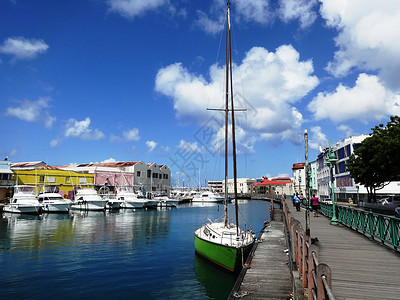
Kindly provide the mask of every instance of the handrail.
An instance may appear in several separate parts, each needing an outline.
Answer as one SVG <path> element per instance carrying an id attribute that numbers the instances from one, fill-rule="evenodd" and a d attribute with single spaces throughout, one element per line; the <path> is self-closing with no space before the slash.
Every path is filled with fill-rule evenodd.
<path id="1" fill-rule="evenodd" d="M 400 219 L 395 217 L 385 215 L 357 208 L 344 206 L 336 206 L 338 221 L 344 225 L 383 245 L 395 251 L 400 252 Z M 320 203 L 321 213 L 327 216 L 332 216 L 333 210 L 333 205 L 326 203 Z"/>
<path id="2" fill-rule="evenodd" d="M 295 262 L 298 268 L 299 274 L 302 281 L 302 290 L 303 294 L 308 294 L 308 300 L 317 299 L 319 300 L 326 299 L 335 300 L 334 296 L 332 292 L 331 279 L 331 271 L 328 265 L 318 262 L 318 246 L 311 243 L 311 237 L 305 234 L 303 229 L 301 223 L 292 216 L 288 208 L 288 206 L 284 198 L 281 198 L 286 224 L 288 229 L 289 237 L 292 243 L 289 251 L 294 251 Z"/>

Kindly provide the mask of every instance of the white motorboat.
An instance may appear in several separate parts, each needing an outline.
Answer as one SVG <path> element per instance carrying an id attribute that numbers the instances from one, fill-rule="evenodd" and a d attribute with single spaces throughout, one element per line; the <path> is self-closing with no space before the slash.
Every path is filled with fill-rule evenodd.
<path id="1" fill-rule="evenodd" d="M 220 203 L 224 202 L 224 198 L 219 195 L 218 193 L 211 191 L 203 191 L 205 192 L 201 192 L 198 196 L 193 198 L 192 201 L 193 202 L 211 202 Z"/>
<path id="2" fill-rule="evenodd" d="M 5 212 L 25 214 L 40 214 L 42 210 L 42 206 L 39 202 L 35 194 L 35 187 L 27 185 L 14 185 L 14 192 L 13 196 L 10 200 L 10 203 L 4 206 L 3 211 Z"/>
<path id="3" fill-rule="evenodd" d="M 150 208 L 157 208 L 159 204 L 160 200 L 161 199 L 157 199 L 159 198 L 154 196 L 156 195 L 151 192 L 148 192 L 146 195 L 146 201 L 144 205 L 144 207 L 149 209 Z"/>
<path id="4" fill-rule="evenodd" d="M 48 186 L 41 186 L 39 191 L 38 200 L 42 206 L 43 212 L 54 213 L 69 213 L 72 203 L 70 200 L 65 200 L 62 195 L 58 193 L 59 190 L 57 186 L 52 185 Z"/>
<path id="5" fill-rule="evenodd" d="M 119 209 L 122 207 L 123 201 L 117 198 L 117 196 L 111 191 L 109 186 L 107 185 L 103 185 L 99 190 L 100 196 L 102 199 L 107 201 L 107 203 L 106 207 L 109 209 Z"/>
<path id="6" fill-rule="evenodd" d="M 75 194 L 73 203 L 71 207 L 71 209 L 82 210 L 104 210 L 108 201 L 107 199 L 103 199 L 97 192 L 94 188 L 82 188 L 84 189 L 80 189 L 76 190 L 76 194 Z"/>
<path id="7" fill-rule="evenodd" d="M 122 201 L 121 207 L 123 208 L 130 209 L 143 208 L 146 202 L 146 200 L 143 194 L 138 193 L 134 190 L 133 186 L 119 186 L 117 189 L 117 199 L 121 201 Z"/>
<path id="8" fill-rule="evenodd" d="M 159 201 L 157 205 L 159 207 L 176 207 L 179 201 L 178 200 L 169 198 L 167 195 L 163 194 L 156 194 L 158 195 L 154 195 L 154 199 L 158 200 Z"/>

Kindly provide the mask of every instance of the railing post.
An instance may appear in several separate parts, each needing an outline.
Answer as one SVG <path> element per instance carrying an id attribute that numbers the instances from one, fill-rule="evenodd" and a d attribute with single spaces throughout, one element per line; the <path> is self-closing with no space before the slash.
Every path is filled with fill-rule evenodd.
<path id="1" fill-rule="evenodd" d="M 328 265 L 322 263 L 317 266 L 317 299 L 319 300 L 323 300 L 328 299 L 331 297 L 328 295 L 332 294 L 331 279 L 331 271 Z"/>
<path id="2" fill-rule="evenodd" d="M 317 291 L 316 286 L 317 280 L 316 275 L 315 278 L 316 273 L 316 263 L 318 263 L 318 247 L 315 245 L 311 245 L 309 249 L 309 258 L 308 279 L 308 300 L 313 300 L 314 298 L 314 292 L 316 295 Z M 313 254 L 314 254 L 317 261 L 314 261 L 314 257 Z"/>
<path id="3" fill-rule="evenodd" d="M 308 274 L 310 270 L 309 269 L 309 261 L 310 255 L 309 248 L 311 244 L 311 240 L 310 236 L 304 234 L 302 246 L 303 250 L 302 261 L 302 280 L 303 278 L 302 291 L 304 295 L 305 290 L 308 286 Z"/>

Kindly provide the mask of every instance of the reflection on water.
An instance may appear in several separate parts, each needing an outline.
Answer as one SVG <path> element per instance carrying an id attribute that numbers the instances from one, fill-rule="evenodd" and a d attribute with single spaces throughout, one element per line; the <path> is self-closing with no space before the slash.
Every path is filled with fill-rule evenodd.
<path id="1" fill-rule="evenodd" d="M 206 292 L 209 298 L 214 299 L 227 299 L 235 282 L 238 275 L 237 273 L 233 273 L 218 266 L 209 262 L 199 254 L 195 253 L 194 262 L 194 270 L 196 275 L 196 279 L 206 288 Z"/>
<path id="2" fill-rule="evenodd" d="M 15 299 L 19 298 L 42 299 L 45 294 L 47 298 L 68 299 L 85 299 L 89 298 L 104 299 L 128 299 L 226 299 L 234 282 L 235 275 L 219 269 L 195 256 L 193 231 L 208 218 L 213 219 L 219 218 L 224 210 L 216 204 L 198 205 L 181 205 L 176 209 L 140 210 L 127 210 L 99 212 L 94 211 L 84 212 L 75 211 L 70 214 L 44 214 L 40 216 L 3 213 L 0 220 L 0 268 L 7 272 L 0 272 L 1 299 Z M 255 231 L 260 229 L 268 211 L 268 202 L 253 201 L 239 204 L 244 217 L 255 227 Z"/>

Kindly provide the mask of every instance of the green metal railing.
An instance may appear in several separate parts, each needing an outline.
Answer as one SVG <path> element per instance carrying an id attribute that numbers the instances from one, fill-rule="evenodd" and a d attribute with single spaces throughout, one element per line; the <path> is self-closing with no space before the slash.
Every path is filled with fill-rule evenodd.
<path id="1" fill-rule="evenodd" d="M 336 206 L 336 214 L 340 223 L 361 233 L 375 241 L 396 251 L 400 252 L 400 219 L 398 218 L 356 208 L 344 206 Z M 332 217 L 333 211 L 332 204 L 320 203 L 320 212 L 328 217 Z"/>

